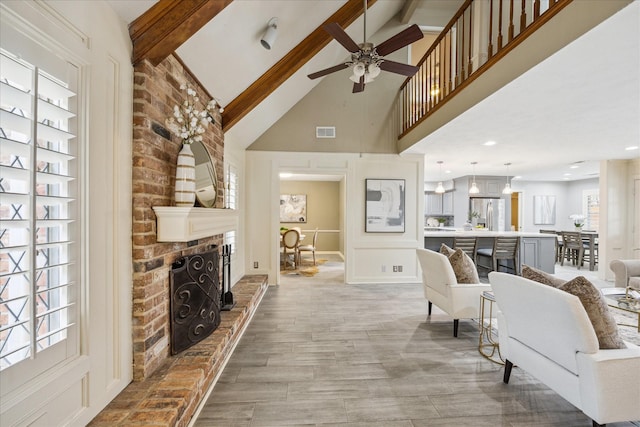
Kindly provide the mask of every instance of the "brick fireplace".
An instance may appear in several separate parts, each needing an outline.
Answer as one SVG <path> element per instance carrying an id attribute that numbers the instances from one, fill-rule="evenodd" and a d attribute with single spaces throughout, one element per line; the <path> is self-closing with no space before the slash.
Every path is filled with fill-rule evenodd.
<path id="1" fill-rule="evenodd" d="M 152 206 L 174 206 L 173 194 L 177 156 L 181 146 L 181 140 L 167 130 L 166 121 L 172 114 L 173 106 L 183 102 L 184 91 L 180 89 L 181 84 L 187 83 L 196 90 L 201 101 L 206 102 L 211 98 L 176 57 L 170 56 L 157 66 L 145 61 L 134 67 L 133 122 L 133 255 L 133 368 L 134 381 L 141 381 L 153 374 L 170 355 L 169 277 L 172 264 L 181 257 L 206 251 L 212 245 L 222 246 L 222 235 L 181 243 L 158 243 L 156 237 L 156 218 Z M 216 113 L 202 141 L 209 150 L 218 175 L 218 182 L 222 182 L 224 141 L 220 114 Z M 222 205 L 222 194 L 220 189 L 217 198 L 217 206 Z"/>

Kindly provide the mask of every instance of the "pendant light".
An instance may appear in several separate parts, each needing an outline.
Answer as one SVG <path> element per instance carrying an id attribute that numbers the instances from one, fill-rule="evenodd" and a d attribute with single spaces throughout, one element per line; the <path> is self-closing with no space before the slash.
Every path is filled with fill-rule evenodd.
<path id="1" fill-rule="evenodd" d="M 442 176 L 442 165 L 443 161 L 438 161 L 437 163 L 439 164 L 440 170 L 440 183 L 439 181 L 435 190 L 435 193 L 441 194 L 445 192 L 442 181 L 441 182 Z"/>
<path id="2" fill-rule="evenodd" d="M 507 168 L 507 182 L 502 192 L 504 194 L 512 194 L 512 190 L 510 185 L 509 176 L 509 167 L 511 163 L 505 163 L 505 165 Z"/>
<path id="3" fill-rule="evenodd" d="M 472 184 L 469 190 L 469 194 L 478 194 L 480 191 L 476 183 L 475 176 L 475 165 L 478 163 L 476 162 L 471 162 L 473 169 L 473 179 Z"/>

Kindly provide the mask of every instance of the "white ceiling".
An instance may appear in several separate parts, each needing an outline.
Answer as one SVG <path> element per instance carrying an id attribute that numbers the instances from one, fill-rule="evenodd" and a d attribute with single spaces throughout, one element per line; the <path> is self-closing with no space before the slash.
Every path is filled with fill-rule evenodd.
<path id="1" fill-rule="evenodd" d="M 512 163 L 508 170 L 526 180 L 544 180 L 581 179 L 597 176 L 599 160 L 640 157 L 640 150 L 626 151 L 626 147 L 640 144 L 640 2 L 636 1 L 622 11 L 406 151 L 425 154 L 425 181 L 441 179 L 436 161 L 443 160 L 443 169 L 452 171 L 444 179 L 472 174 L 470 162 L 477 161 L 476 175 L 506 175 L 506 162 Z M 345 3 L 345 0 L 267 0 L 235 0 L 176 51 L 209 92 L 225 106 Z M 335 41 L 330 44 L 255 109 L 228 131 L 224 139 L 245 149 L 318 84 L 333 84 L 337 79 L 308 80 L 307 74 L 342 62 L 345 58 L 345 50 Z M 442 26 L 455 11 L 460 1 L 422 0 L 409 23 L 429 26 Z M 379 0 L 367 13 L 367 33 L 374 34 L 403 8 L 404 0 Z M 130 22 L 154 4 L 154 0 L 123 1 L 108 0 L 125 22 Z M 278 17 L 278 37 L 271 50 L 264 49 L 258 41 L 272 17 Z M 359 18 L 347 31 L 358 43 L 363 37 L 363 19 Z M 496 141 L 496 145 L 488 147 L 481 145 L 488 140 Z M 569 165 L 579 161 L 579 169 L 568 169 Z"/>

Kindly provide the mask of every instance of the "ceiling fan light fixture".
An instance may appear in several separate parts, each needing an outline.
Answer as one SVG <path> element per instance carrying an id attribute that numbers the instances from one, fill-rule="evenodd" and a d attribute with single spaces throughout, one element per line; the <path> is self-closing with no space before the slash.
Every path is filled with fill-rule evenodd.
<path id="1" fill-rule="evenodd" d="M 358 78 L 358 82 L 359 81 L 359 77 L 365 75 L 366 69 L 366 65 L 362 62 L 358 62 L 354 65 L 353 70 L 353 75 Z"/>
<path id="2" fill-rule="evenodd" d="M 380 74 L 381 70 L 379 64 L 374 62 L 374 63 L 369 64 L 368 69 L 368 74 L 372 80 L 373 79 L 374 79 Z"/>
<path id="3" fill-rule="evenodd" d="M 269 20 L 267 25 L 267 29 L 260 40 L 261 44 L 265 49 L 270 50 L 272 47 L 277 37 L 277 31 L 278 25 L 277 27 L 278 18 L 274 17 Z"/>

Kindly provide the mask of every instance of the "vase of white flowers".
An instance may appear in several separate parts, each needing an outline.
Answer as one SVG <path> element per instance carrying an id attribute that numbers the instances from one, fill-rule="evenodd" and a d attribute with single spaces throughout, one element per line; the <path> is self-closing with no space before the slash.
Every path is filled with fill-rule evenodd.
<path id="1" fill-rule="evenodd" d="M 581 231 L 586 219 L 584 215 L 580 214 L 573 214 L 568 217 L 573 220 L 575 231 Z"/>
<path id="2" fill-rule="evenodd" d="M 168 126 L 170 130 L 182 139 L 183 146 L 178 155 L 175 182 L 175 205 L 183 207 L 192 207 L 195 202 L 195 159 L 190 145 L 195 142 L 200 142 L 208 124 L 213 121 L 212 114 L 216 106 L 216 102 L 214 98 L 206 105 L 204 110 L 200 110 L 196 107 L 200 100 L 195 90 L 184 84 L 179 87 L 187 92 L 187 96 L 182 105 L 175 105 L 173 116 L 168 121 Z"/>

